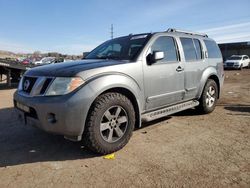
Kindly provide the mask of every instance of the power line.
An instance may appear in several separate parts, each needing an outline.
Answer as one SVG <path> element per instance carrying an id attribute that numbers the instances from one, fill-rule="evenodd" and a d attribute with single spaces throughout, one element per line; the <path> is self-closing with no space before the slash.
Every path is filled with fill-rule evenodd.
<path id="1" fill-rule="evenodd" d="M 114 35 L 113 28 L 113 24 L 111 24 L 111 33 L 110 31 L 111 35 L 111 39 L 113 39 L 113 33 Z"/>

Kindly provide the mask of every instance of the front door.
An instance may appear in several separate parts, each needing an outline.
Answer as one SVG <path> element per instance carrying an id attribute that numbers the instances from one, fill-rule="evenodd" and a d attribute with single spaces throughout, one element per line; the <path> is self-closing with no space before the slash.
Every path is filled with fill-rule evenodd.
<path id="1" fill-rule="evenodd" d="M 152 110 L 159 107 L 174 104 L 182 101 L 185 93 L 184 88 L 184 70 L 178 54 L 177 46 L 175 38 L 168 36 L 159 36 L 154 39 L 150 42 L 151 44 L 148 49 L 146 55 L 143 66 L 144 74 L 144 83 L 146 102 L 146 110 Z M 160 51 L 164 53 L 164 58 L 155 62 L 152 64 L 148 63 L 147 57 L 157 51 Z"/>

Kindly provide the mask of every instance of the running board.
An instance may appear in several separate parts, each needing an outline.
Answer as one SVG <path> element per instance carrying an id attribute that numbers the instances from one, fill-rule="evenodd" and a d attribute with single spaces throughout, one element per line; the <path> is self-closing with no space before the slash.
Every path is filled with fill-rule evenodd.
<path id="1" fill-rule="evenodd" d="M 195 100 L 191 100 L 193 101 L 190 101 L 178 104 L 164 108 L 155 111 L 149 112 L 147 113 L 142 115 L 142 121 L 151 121 L 165 116 L 179 112 L 187 109 L 192 108 L 199 105 L 199 102 Z"/>

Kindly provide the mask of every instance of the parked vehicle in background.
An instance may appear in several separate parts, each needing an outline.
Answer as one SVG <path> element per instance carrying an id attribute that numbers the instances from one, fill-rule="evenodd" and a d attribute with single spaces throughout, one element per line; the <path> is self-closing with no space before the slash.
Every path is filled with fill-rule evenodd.
<path id="1" fill-rule="evenodd" d="M 119 150 L 127 144 L 135 127 L 141 127 L 141 121 L 149 121 L 169 115 L 187 109 L 196 107 L 200 113 L 209 113 L 214 110 L 224 81 L 224 75 L 223 62 L 220 50 L 217 44 L 205 34 L 170 29 L 166 32 L 150 33 L 124 36 L 107 41 L 96 48 L 86 56 L 84 60 L 68 62 L 33 68 L 27 71 L 20 82 L 18 89 L 14 95 L 14 103 L 21 120 L 28 124 L 33 125 L 49 132 L 63 135 L 68 139 L 78 141 L 83 138 L 83 142 L 87 147 L 95 152 L 105 154 Z"/>
<path id="2" fill-rule="evenodd" d="M 245 55 L 233 55 L 225 61 L 224 66 L 225 69 L 241 69 L 247 67 L 249 67 L 250 65 L 250 61 L 249 56 Z"/>
<path id="3" fill-rule="evenodd" d="M 72 62 L 74 60 L 68 59 L 64 59 L 63 62 Z"/>
<path id="4" fill-rule="evenodd" d="M 23 61 L 27 58 L 23 57 L 20 57 L 16 59 L 18 60 L 16 61 L 21 62 Z"/>
<path id="5" fill-rule="evenodd" d="M 5 59 L 9 61 L 18 62 L 18 59 L 13 57 L 6 57 Z"/>
<path id="6" fill-rule="evenodd" d="M 46 57 L 42 58 L 40 61 L 36 61 L 32 63 L 35 65 L 41 65 L 50 64 L 55 62 L 55 58 L 53 57 Z"/>
<path id="7" fill-rule="evenodd" d="M 31 59 L 23 59 L 25 60 L 21 61 L 21 64 L 26 65 L 28 65 L 32 63 Z"/>

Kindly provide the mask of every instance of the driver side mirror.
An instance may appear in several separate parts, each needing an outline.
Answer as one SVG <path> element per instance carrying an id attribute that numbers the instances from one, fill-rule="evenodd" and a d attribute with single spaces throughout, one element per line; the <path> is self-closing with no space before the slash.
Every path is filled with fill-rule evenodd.
<path id="1" fill-rule="evenodd" d="M 151 65 L 155 63 L 160 60 L 164 59 L 165 55 L 164 57 L 164 52 L 162 51 L 154 51 L 153 54 L 148 54 L 147 59 L 148 64 Z"/>

